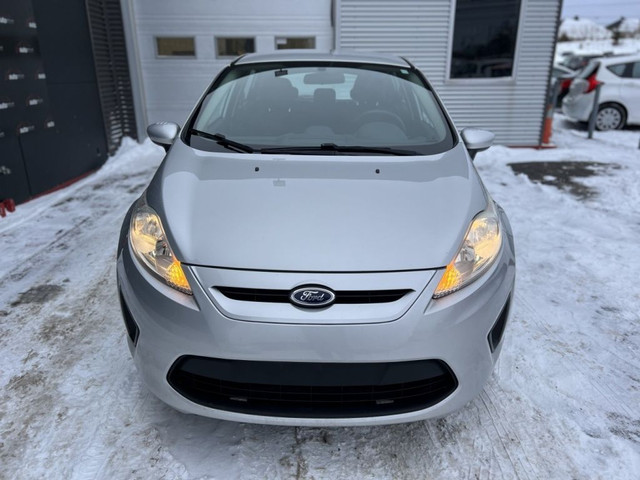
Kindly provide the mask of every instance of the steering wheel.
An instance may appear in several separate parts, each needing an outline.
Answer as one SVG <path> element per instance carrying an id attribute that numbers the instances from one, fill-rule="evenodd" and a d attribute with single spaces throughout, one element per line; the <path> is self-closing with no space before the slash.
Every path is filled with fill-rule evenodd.
<path id="1" fill-rule="evenodd" d="M 385 110 L 369 110 L 359 115 L 354 121 L 359 125 L 361 125 L 372 122 L 381 122 L 394 124 L 400 128 L 404 131 L 406 130 L 406 126 L 400 116 L 393 112 Z"/>

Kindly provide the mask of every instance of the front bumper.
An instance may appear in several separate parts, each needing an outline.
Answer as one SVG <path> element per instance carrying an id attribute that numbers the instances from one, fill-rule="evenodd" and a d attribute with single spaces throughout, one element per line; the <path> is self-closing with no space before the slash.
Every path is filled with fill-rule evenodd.
<path id="1" fill-rule="evenodd" d="M 443 416 L 460 408 L 480 393 L 492 370 L 501 348 L 500 335 L 495 336 L 494 325 L 505 321 L 515 280 L 515 260 L 512 235 L 506 218 L 501 211 L 505 240 L 498 259 L 483 277 L 465 288 L 438 300 L 433 300 L 432 295 L 443 272 L 424 272 L 425 282 L 411 303 L 399 312 L 397 319 L 382 318 L 373 323 L 352 322 L 347 324 L 324 322 L 301 324 L 290 319 L 279 323 L 230 317 L 207 292 L 208 284 L 202 284 L 202 268 L 184 270 L 194 291 L 193 297 L 182 294 L 161 283 L 134 259 L 126 241 L 119 251 L 117 266 L 118 283 L 124 308 L 137 331 L 127 337 L 136 366 L 149 389 L 164 402 L 183 412 L 239 422 L 287 425 L 325 426 L 370 425 L 399 423 Z M 188 399 L 171 386 L 167 376 L 173 367 L 186 357 L 222 360 L 244 365 L 262 362 L 268 365 L 358 364 L 366 371 L 373 364 L 418 364 L 424 360 L 442 364 L 451 371 L 455 380 L 454 390 L 442 400 L 423 408 L 399 413 L 349 416 L 299 415 L 257 414 L 205 406 Z M 306 282 L 331 286 L 333 281 L 347 283 L 357 274 L 303 274 Z M 398 272 L 365 275 L 365 282 L 375 283 L 377 277 L 383 285 L 391 275 L 397 278 Z M 219 269 L 208 269 L 212 275 L 224 278 L 230 271 L 235 277 L 239 272 Z M 264 276 L 264 272 L 244 272 L 247 278 Z M 299 284 L 300 279 L 294 276 L 289 281 Z M 284 279 L 290 274 L 272 274 Z M 283 310 L 283 319 L 291 311 Z M 283 309 L 296 308 L 286 304 Z"/>

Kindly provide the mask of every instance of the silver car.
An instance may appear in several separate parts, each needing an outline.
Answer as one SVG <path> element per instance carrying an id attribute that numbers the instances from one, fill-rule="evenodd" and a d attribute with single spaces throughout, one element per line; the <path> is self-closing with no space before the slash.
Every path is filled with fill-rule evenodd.
<path id="1" fill-rule="evenodd" d="M 296 53 L 242 56 L 224 69 L 207 89 L 181 130 L 175 123 L 152 124 L 147 131 L 152 141 L 167 148 L 167 155 L 141 198 L 133 204 L 123 224 L 117 255 L 118 287 L 131 355 L 147 387 L 164 402 L 183 412 L 228 420 L 268 424 L 321 426 L 392 424 L 442 416 L 461 408 L 481 391 L 499 355 L 514 286 L 515 262 L 512 232 L 503 210 L 491 199 L 472 163 L 474 154 L 491 146 L 493 135 L 488 131 L 465 129 L 459 135 L 436 93 L 421 73 L 405 59 L 375 55 Z"/>

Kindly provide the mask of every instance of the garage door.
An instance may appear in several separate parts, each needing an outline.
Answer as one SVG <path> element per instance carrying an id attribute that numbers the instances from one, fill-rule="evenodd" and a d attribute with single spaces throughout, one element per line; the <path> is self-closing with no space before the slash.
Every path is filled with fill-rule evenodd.
<path id="1" fill-rule="evenodd" d="M 333 29 L 331 23 L 331 0 L 300 1 L 296 0 L 190 0 L 178 2 L 174 0 L 134 0 L 132 14 L 139 61 L 138 69 L 142 79 L 144 105 L 148 123 L 159 121 L 174 121 L 183 124 L 192 107 L 206 87 L 220 70 L 239 54 L 251 52 L 266 53 L 285 48 L 304 48 L 329 51 L 333 45 Z"/>

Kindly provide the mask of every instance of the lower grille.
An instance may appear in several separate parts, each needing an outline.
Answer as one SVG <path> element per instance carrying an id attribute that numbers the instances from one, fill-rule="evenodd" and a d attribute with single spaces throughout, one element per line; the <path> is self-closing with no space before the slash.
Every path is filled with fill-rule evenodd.
<path id="1" fill-rule="evenodd" d="M 234 412 L 260 415 L 305 418 L 348 418 L 389 415 L 409 412 L 427 408 L 441 401 L 452 393 L 457 387 L 457 381 L 450 369 L 444 362 L 437 360 L 385 363 L 324 363 L 268 362 L 228 360 L 190 356 L 183 356 L 175 362 L 168 375 L 168 382 L 175 390 L 188 399 L 203 406 Z"/>

